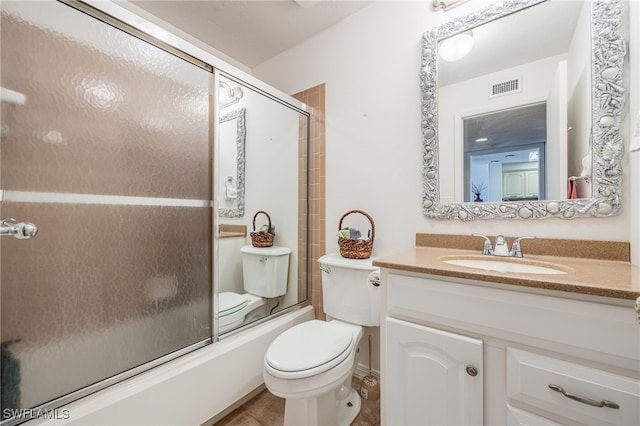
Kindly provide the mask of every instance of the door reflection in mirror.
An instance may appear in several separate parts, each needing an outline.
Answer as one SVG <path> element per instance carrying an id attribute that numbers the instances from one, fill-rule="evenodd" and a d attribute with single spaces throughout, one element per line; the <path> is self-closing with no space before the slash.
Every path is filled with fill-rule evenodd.
<path id="1" fill-rule="evenodd" d="M 546 104 L 545 102 L 463 118 L 463 129 L 465 202 L 488 202 L 534 200 L 545 199 L 546 187 L 545 158 L 547 137 L 546 114 Z"/>

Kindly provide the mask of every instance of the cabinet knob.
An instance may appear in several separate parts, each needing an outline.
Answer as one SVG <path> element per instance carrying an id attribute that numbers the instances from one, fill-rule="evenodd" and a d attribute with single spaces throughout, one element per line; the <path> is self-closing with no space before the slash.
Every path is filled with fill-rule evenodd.
<path id="1" fill-rule="evenodd" d="M 466 371 L 468 375 L 473 377 L 477 376 L 478 372 L 478 370 L 473 366 L 469 365 L 467 366 L 466 367 Z"/>

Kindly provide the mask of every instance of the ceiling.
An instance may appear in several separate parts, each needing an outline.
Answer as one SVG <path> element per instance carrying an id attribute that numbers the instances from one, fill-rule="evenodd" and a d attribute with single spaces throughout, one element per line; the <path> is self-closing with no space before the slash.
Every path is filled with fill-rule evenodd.
<path id="1" fill-rule="evenodd" d="M 133 0 L 129 2 L 152 14 L 234 59 L 249 68 L 253 68 L 266 60 L 315 35 L 370 4 L 372 0 L 347 0 L 343 1 L 329 0 L 254 0 L 250 1 L 240 0 L 229 1 L 221 0 Z"/>
<path id="2" fill-rule="evenodd" d="M 494 112 L 463 119 L 464 151 L 473 154 L 473 160 L 475 164 L 480 164 L 498 161 L 504 164 L 509 163 L 516 163 L 529 162 L 529 152 L 538 150 L 531 145 L 547 141 L 546 114 L 546 102 Z M 475 139 L 480 137 L 488 139 L 485 141 Z M 530 148 L 522 148 L 527 144 Z"/>
<path id="3" fill-rule="evenodd" d="M 455 83 L 552 56 L 566 53 L 570 45 L 583 4 L 579 1 L 552 1 L 536 5 L 520 12 L 512 14 L 477 27 L 472 30 L 475 43 L 470 53 L 459 61 L 449 62 L 438 59 L 438 84 L 442 86 Z"/>

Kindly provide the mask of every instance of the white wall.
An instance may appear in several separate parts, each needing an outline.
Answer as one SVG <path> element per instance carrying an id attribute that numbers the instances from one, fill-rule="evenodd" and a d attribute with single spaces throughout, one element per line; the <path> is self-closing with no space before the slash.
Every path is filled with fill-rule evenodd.
<path id="1" fill-rule="evenodd" d="M 416 232 L 463 234 L 482 232 L 489 234 L 532 235 L 540 237 L 630 241 L 628 155 L 624 160 L 623 214 L 610 218 L 581 218 L 568 221 L 557 218 L 538 221 L 506 220 L 478 221 L 468 223 L 428 219 L 423 216 L 421 206 L 422 176 L 419 81 L 420 41 L 424 31 L 460 15 L 485 6 L 487 2 L 476 0 L 447 12 L 432 12 L 431 1 L 411 2 L 379 1 L 365 8 L 331 28 L 258 66 L 253 74 L 287 93 L 295 93 L 323 82 L 327 84 L 326 140 L 327 194 L 326 207 L 327 229 L 327 251 L 336 251 L 335 225 L 346 210 L 360 208 L 371 214 L 376 222 L 375 256 L 387 255 L 414 246 Z M 639 49 L 632 46 L 631 55 Z"/>
<path id="2" fill-rule="evenodd" d="M 219 263 L 217 279 L 218 293 L 227 292 L 232 292 L 240 294 L 244 293 L 242 262 L 241 254 L 240 250 L 242 246 L 249 244 L 247 238 L 239 237 L 233 237 L 229 238 L 221 238 L 218 242 L 218 255 Z"/>

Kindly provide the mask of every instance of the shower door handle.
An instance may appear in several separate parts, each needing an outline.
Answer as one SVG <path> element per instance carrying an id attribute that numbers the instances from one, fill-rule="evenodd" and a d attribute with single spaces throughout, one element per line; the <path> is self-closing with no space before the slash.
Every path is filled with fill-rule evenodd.
<path id="1" fill-rule="evenodd" d="M 10 235 L 18 239 L 28 239 L 32 238 L 36 236 L 38 232 L 38 228 L 33 223 L 25 222 L 20 222 L 16 223 L 15 219 L 10 218 L 8 219 L 3 219 L 0 223 L 0 236 Z"/>

